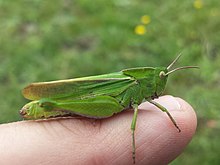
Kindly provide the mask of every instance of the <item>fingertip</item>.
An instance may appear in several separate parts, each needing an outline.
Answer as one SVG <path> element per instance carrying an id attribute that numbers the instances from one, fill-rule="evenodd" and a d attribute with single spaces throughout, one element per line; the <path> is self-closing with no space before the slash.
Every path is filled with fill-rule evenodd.
<path id="1" fill-rule="evenodd" d="M 124 111 L 124 112 L 102 121 L 100 128 L 99 125 L 94 129 L 90 122 L 85 123 L 80 120 L 59 120 L 38 122 L 34 121 L 30 122 L 21 122 L 8 125 L 9 129 L 1 129 L 2 133 L 6 137 L 10 137 L 11 133 L 9 132 L 15 132 L 14 129 L 19 130 L 19 134 L 13 137 L 12 138 L 16 145 L 8 145 L 14 153 L 22 148 L 27 148 L 18 153 L 22 156 L 32 152 L 34 156 L 29 157 L 29 159 L 25 158 L 24 161 L 33 160 L 38 161 L 38 156 L 43 153 L 49 157 L 55 155 L 59 154 L 59 158 L 65 155 L 65 161 L 72 161 L 72 160 L 80 162 L 106 162 L 106 160 L 123 164 L 132 163 L 132 158 L 131 149 L 132 151 L 130 124 L 132 119 L 133 113 L 132 111 Z M 179 155 L 191 139 L 196 129 L 196 115 L 192 107 L 187 102 L 180 98 L 171 96 L 163 96 L 156 100 L 159 103 L 168 109 L 182 131 L 179 133 L 165 113 L 161 112 L 153 105 L 149 103 L 144 103 L 140 106 L 142 110 L 139 111 L 137 125 L 135 133 L 136 147 L 136 164 L 160 164 L 161 162 L 168 163 Z M 22 137 L 24 142 L 26 143 L 20 143 Z M 59 150 L 62 150 L 64 154 L 60 154 Z M 59 160 L 55 159 L 52 161 L 55 162 Z M 92 134 L 88 136 L 90 130 Z M 18 159 L 13 159 L 15 163 Z M 4 157 L 10 157 L 9 154 Z M 46 132 L 44 128 L 48 129 Z M 97 130 L 98 134 L 95 133 Z"/>
<path id="2" fill-rule="evenodd" d="M 177 123 L 180 127 L 182 133 L 185 133 L 190 135 L 191 137 L 195 132 L 197 124 L 197 119 L 196 114 L 192 106 L 187 102 L 181 98 L 180 97 L 176 97 L 169 95 L 165 95 L 167 96 L 163 96 L 157 99 L 156 101 L 166 108 L 171 114 L 176 121 Z"/>
<path id="3" fill-rule="evenodd" d="M 177 117 L 179 118 L 179 122 L 181 125 L 183 132 L 184 130 L 186 134 L 187 132 L 189 137 L 193 136 L 194 132 L 195 133 L 197 125 L 197 118 L 196 113 L 191 105 L 184 100 L 178 97 L 175 97 L 175 98 L 180 105 L 180 110 L 178 114 L 177 112 Z"/>
<path id="4" fill-rule="evenodd" d="M 192 106 L 182 99 L 177 97 L 169 96 L 163 96 L 154 100 L 159 103 L 166 108 L 167 108 L 170 113 L 176 122 L 181 131 L 181 132 L 178 131 L 170 120 L 165 113 L 159 111 L 159 109 L 152 105 L 148 103 L 143 103 L 140 107 L 145 110 L 145 116 L 143 112 L 141 117 L 139 114 L 139 118 L 144 118 L 138 121 L 139 126 L 136 133 L 140 136 L 136 138 L 142 138 L 141 142 L 142 144 L 139 150 L 139 159 L 141 158 L 146 161 L 153 163 L 165 162 L 168 163 L 177 157 L 191 140 L 196 130 L 197 122 L 196 114 Z M 154 159 L 145 155 L 144 153 L 148 152 L 149 155 L 151 155 L 146 145 L 143 145 L 147 143 L 146 141 L 155 147 L 150 149 L 150 151 L 153 153 L 160 150 L 160 154 L 158 154 L 158 159 Z M 148 139 L 145 138 L 148 137 Z"/>

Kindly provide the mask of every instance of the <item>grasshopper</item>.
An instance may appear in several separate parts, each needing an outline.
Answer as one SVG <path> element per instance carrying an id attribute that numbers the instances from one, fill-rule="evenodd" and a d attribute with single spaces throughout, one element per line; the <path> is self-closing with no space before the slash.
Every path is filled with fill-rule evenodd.
<path id="1" fill-rule="evenodd" d="M 121 71 L 107 74 L 64 80 L 45 82 L 33 83 L 24 88 L 22 92 L 23 92 L 24 97 L 32 101 L 26 104 L 20 111 L 20 113 L 24 119 L 41 119 L 54 118 L 64 116 L 70 116 L 77 115 L 92 118 L 106 118 L 130 108 L 134 109 L 134 115 L 131 123 L 132 141 L 132 153 L 133 163 L 135 163 L 135 131 L 138 111 L 138 107 L 144 100 L 149 102 L 154 105 L 167 114 L 170 119 L 179 132 L 181 131 L 174 119 L 165 107 L 154 101 L 154 99 L 162 95 L 167 81 L 168 75 L 178 70 L 193 68 L 199 68 L 196 66 L 184 66 L 170 70 L 179 58 L 180 54 L 168 67 L 142 67 L 126 69 Z"/>

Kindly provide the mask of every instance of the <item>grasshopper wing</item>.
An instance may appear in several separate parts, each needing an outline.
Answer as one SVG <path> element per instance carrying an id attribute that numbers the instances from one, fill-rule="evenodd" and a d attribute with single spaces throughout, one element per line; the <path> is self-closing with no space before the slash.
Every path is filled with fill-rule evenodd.
<path id="1" fill-rule="evenodd" d="M 134 79 L 130 77 L 123 74 L 123 72 L 115 72 L 117 73 L 113 73 L 95 76 L 85 77 L 73 79 L 54 81 L 47 82 L 33 83 L 24 88 L 22 92 L 25 98 L 32 100 L 38 100 L 42 98 L 50 98 L 56 100 L 60 100 L 73 99 L 71 100 L 87 98 L 97 96 L 107 95 L 111 96 L 115 96 L 121 93 L 129 87 L 134 84 Z"/>

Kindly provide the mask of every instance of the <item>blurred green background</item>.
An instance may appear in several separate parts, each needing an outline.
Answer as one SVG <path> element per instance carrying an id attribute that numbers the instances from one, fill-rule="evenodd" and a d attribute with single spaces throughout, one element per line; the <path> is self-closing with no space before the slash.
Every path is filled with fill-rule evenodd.
<path id="1" fill-rule="evenodd" d="M 31 82 L 71 78 L 113 72 L 126 68 L 144 66 L 167 66 L 181 51 L 183 55 L 176 66 L 191 65 L 198 65 L 202 69 L 178 72 L 170 77 L 165 94 L 170 94 L 181 97 L 189 102 L 196 110 L 198 117 L 198 128 L 195 136 L 182 155 L 170 164 L 220 164 L 220 124 L 219 120 L 220 116 L 219 108 L 220 102 L 220 0 L 214 0 L 208 1 L 194 0 L 179 1 L 175 0 L 157 1 L 133 0 L 111 0 L 107 1 L 99 0 L 55 0 L 51 1 L 39 0 L 18 0 L 14 1 L 0 0 L 0 123 L 6 123 L 21 120 L 18 111 L 27 101 L 21 94 L 21 89 Z"/>

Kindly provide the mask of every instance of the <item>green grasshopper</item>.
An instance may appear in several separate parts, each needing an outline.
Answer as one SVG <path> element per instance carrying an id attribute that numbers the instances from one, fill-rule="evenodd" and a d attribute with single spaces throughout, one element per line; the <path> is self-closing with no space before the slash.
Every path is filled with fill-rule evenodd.
<path id="1" fill-rule="evenodd" d="M 23 94 L 25 98 L 33 100 L 25 105 L 20 111 L 23 118 L 28 119 L 43 119 L 65 116 L 72 116 L 76 115 L 83 116 L 90 118 L 107 118 L 126 109 L 132 108 L 134 109 L 134 113 L 131 125 L 132 137 L 132 153 L 133 163 L 135 163 L 135 130 L 139 105 L 145 100 L 154 105 L 167 114 L 170 119 L 179 132 L 181 131 L 176 122 L 166 108 L 152 100 L 159 97 L 164 91 L 168 76 L 172 73 L 178 70 L 192 68 L 199 68 L 196 66 L 187 66 L 181 67 L 171 70 L 170 69 L 179 58 L 180 54 L 168 67 L 143 67 L 127 69 L 118 72 L 107 74 L 72 79 L 46 82 L 32 83 L 23 89 Z"/>

